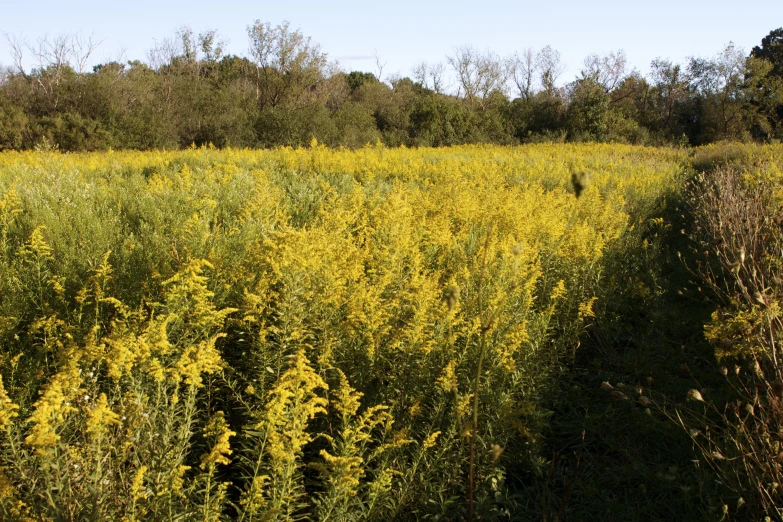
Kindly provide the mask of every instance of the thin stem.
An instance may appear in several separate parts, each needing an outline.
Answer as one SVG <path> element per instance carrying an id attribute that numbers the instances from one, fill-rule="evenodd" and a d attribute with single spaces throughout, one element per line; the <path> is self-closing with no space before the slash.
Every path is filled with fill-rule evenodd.
<path id="1" fill-rule="evenodd" d="M 469 482 L 468 486 L 469 504 L 469 520 L 473 521 L 475 508 L 474 503 L 474 478 L 475 456 L 475 446 L 477 437 L 478 421 L 479 396 L 480 378 L 482 372 L 483 360 L 486 344 L 486 334 L 483 326 L 480 336 L 479 358 L 478 360 L 476 377 L 474 385 L 473 410 L 471 430 L 469 466 Z"/>
<path id="2" fill-rule="evenodd" d="M 207 477 L 207 482 L 205 490 L 204 509 L 203 507 L 204 515 L 204 521 L 208 522 L 210 518 L 209 516 L 210 510 L 209 503 L 210 505 L 210 494 L 212 473 L 214 468 L 211 465 Z"/>
<path id="3" fill-rule="evenodd" d="M 485 318 L 483 296 L 484 278 L 486 270 L 488 251 L 492 228 L 491 221 L 487 228 L 477 289 L 478 294 L 477 298 L 481 324 L 479 347 L 479 355 L 476 376 L 474 384 L 473 411 L 469 449 L 468 503 L 469 505 L 469 515 L 468 520 L 473 522 L 475 510 L 474 491 L 475 469 L 475 447 L 477 436 L 479 399 L 480 379 L 482 371 L 484 353 L 486 346 L 486 333 L 492 318 Z"/>

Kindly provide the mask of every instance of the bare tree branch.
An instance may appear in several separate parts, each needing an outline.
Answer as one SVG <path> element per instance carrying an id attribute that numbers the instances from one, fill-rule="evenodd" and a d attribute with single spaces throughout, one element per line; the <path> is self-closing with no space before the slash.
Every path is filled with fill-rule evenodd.
<path id="1" fill-rule="evenodd" d="M 381 62 L 380 56 L 378 54 L 377 50 L 374 51 L 374 56 L 376 68 L 378 70 L 377 77 L 380 82 L 383 82 L 383 70 L 387 64 L 387 62 Z"/>
<path id="2" fill-rule="evenodd" d="M 536 59 L 536 56 L 532 48 L 527 48 L 520 53 L 516 53 L 509 58 L 507 62 L 508 75 L 514 85 L 519 96 L 526 99 L 530 98 L 533 94 L 533 86 L 536 75 L 539 70 L 539 64 Z"/>
<path id="3" fill-rule="evenodd" d="M 412 69 L 414 79 L 424 87 L 442 95 L 446 87 L 444 83 L 445 69 L 444 64 L 440 62 L 433 64 L 429 64 L 425 62 L 420 62 Z"/>
<path id="4" fill-rule="evenodd" d="M 85 69 L 90 58 L 97 48 L 103 41 L 94 41 L 94 34 L 87 37 L 78 34 L 71 37 L 71 54 L 77 67 L 77 71 L 81 74 L 85 72 Z"/>
<path id="5" fill-rule="evenodd" d="M 25 71 L 23 62 L 24 50 L 28 47 L 26 41 L 20 36 L 4 33 L 4 36 L 10 47 L 13 64 L 19 74 L 26 78 L 28 77 Z"/>
<path id="6" fill-rule="evenodd" d="M 556 89 L 555 85 L 558 78 L 562 75 L 565 70 L 565 65 L 562 61 L 560 53 L 550 46 L 546 46 L 536 54 L 536 64 L 540 75 L 540 79 L 542 87 L 548 94 L 554 94 Z"/>
<path id="7" fill-rule="evenodd" d="M 623 49 L 616 52 L 612 52 L 603 55 L 593 54 L 587 56 L 584 61 L 584 68 L 581 73 L 584 78 L 590 78 L 602 86 L 607 93 L 615 89 L 627 76 L 627 58 Z"/>
<path id="8" fill-rule="evenodd" d="M 455 48 L 452 55 L 446 58 L 449 64 L 454 70 L 460 86 L 465 96 L 471 103 L 476 102 L 483 106 L 483 102 L 492 91 L 503 91 L 507 79 L 506 70 L 499 57 L 490 51 L 482 52 L 470 46 Z"/>

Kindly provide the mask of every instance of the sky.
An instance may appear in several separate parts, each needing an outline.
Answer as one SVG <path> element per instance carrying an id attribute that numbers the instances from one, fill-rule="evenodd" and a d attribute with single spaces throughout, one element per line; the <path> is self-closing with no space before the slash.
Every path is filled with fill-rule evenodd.
<path id="1" fill-rule="evenodd" d="M 383 77 L 408 76 L 417 62 L 442 62 L 458 46 L 469 45 L 505 56 L 529 47 L 537 50 L 549 45 L 560 52 L 567 69 L 560 82 L 572 80 L 579 72 L 587 54 L 624 50 L 630 65 L 645 75 L 653 58 L 660 57 L 682 63 L 690 56 L 713 57 L 731 41 L 747 52 L 773 29 L 783 26 L 783 0 L 761 0 L 748 4 L 719 0 L 635 2 L 631 1 L 525 1 L 397 0 L 390 2 L 319 0 L 237 2 L 140 0 L 131 2 L 96 1 L 0 0 L 0 34 L 14 35 L 33 42 L 39 37 L 80 33 L 100 41 L 92 64 L 115 60 L 147 60 L 147 50 L 185 25 L 197 33 L 214 28 L 227 43 L 228 53 L 248 55 L 247 27 L 256 20 L 278 24 L 286 20 L 319 45 L 331 60 L 337 60 L 343 69 L 377 72 L 375 56 L 384 64 Z M 0 35 L 0 65 L 11 66 L 10 48 L 5 38 Z"/>

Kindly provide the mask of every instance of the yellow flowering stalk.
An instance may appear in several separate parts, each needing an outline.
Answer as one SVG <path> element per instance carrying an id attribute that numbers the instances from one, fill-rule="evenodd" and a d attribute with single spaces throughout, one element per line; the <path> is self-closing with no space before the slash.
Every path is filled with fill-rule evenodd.
<path id="1" fill-rule="evenodd" d="M 0 430 L 2 430 L 9 426 L 12 420 L 18 416 L 17 409 L 18 411 L 18 406 L 11 401 L 3 385 L 2 375 L 0 375 Z"/>
<path id="2" fill-rule="evenodd" d="M 147 497 L 147 494 L 144 490 L 144 475 L 149 470 L 147 466 L 141 465 L 136 471 L 133 476 L 131 483 L 131 495 L 134 503 Z"/>
<path id="3" fill-rule="evenodd" d="M 251 519 L 261 514 L 254 511 L 261 507 L 284 518 L 292 515 L 303 492 L 298 462 L 304 446 L 312 440 L 312 434 L 307 431 L 309 422 L 318 414 L 326 412 L 327 400 L 317 394 L 319 390 L 328 390 L 328 385 L 310 366 L 303 350 L 299 350 L 290 360 L 288 368 L 281 376 L 275 388 L 271 392 L 262 419 L 254 428 L 263 433 L 263 444 L 258 448 L 257 463 L 251 471 L 251 483 L 244 493 L 246 515 Z M 262 489 L 265 503 L 256 499 Z M 264 488 L 265 482 L 264 475 L 268 476 L 268 485 Z M 262 468 L 267 473 L 261 473 Z"/>
<path id="4" fill-rule="evenodd" d="M 229 442 L 229 438 L 237 434 L 234 431 L 230 430 L 226 422 L 222 411 L 218 411 L 212 418 L 204 429 L 204 437 L 214 441 L 209 453 L 202 456 L 200 466 L 201 470 L 208 469 L 212 470 L 219 464 L 229 465 L 231 461 L 228 457 L 232 452 Z"/>
<path id="5" fill-rule="evenodd" d="M 95 405 L 89 410 L 86 422 L 86 432 L 94 438 L 100 440 L 104 435 L 110 426 L 121 424 L 120 416 L 111 410 L 108 404 L 108 400 L 105 393 L 101 393 Z"/>
<path id="6" fill-rule="evenodd" d="M 171 371 L 171 378 L 176 381 L 183 380 L 185 384 L 197 387 L 202 386 L 202 374 L 210 374 L 219 371 L 223 366 L 223 362 L 219 353 L 215 346 L 215 342 L 220 338 L 225 336 L 225 334 L 218 334 L 205 341 L 201 342 L 196 345 L 187 346 L 182 353 Z"/>
<path id="7" fill-rule="evenodd" d="M 451 393 L 457 391 L 457 377 L 455 372 L 456 366 L 456 360 L 452 358 L 444 368 L 442 374 L 437 378 L 436 384 L 446 393 Z"/>
<path id="8" fill-rule="evenodd" d="M 29 445 L 34 447 L 39 455 L 47 455 L 56 445 L 61 438 L 60 432 L 64 423 L 69 415 L 77 411 L 73 403 L 75 397 L 80 394 L 80 387 L 82 383 L 79 366 L 79 360 L 75 357 L 68 362 L 68 366 L 54 376 L 34 405 L 34 409 L 28 421 L 31 425 L 30 433 L 24 441 Z"/>
<path id="9" fill-rule="evenodd" d="M 16 220 L 17 215 L 22 212 L 22 204 L 17 192 L 18 178 L 10 186 L 0 201 L 0 258 L 5 259 L 8 253 L 10 228 Z"/>
<path id="10" fill-rule="evenodd" d="M 437 444 L 437 440 L 441 433 L 441 431 L 436 431 L 432 433 L 423 441 L 422 446 L 425 450 L 431 448 Z"/>
<path id="11" fill-rule="evenodd" d="M 364 484 L 363 480 L 368 472 L 372 473 L 372 465 L 384 452 L 395 446 L 383 443 L 376 448 L 370 448 L 374 440 L 383 440 L 390 433 L 393 421 L 385 406 L 377 405 L 366 409 L 362 414 L 358 414 L 362 394 L 351 387 L 345 374 L 338 369 L 339 385 L 334 392 L 331 406 L 338 415 L 340 422 L 340 429 L 334 436 L 324 435 L 330 446 L 330 450 L 320 450 L 322 462 L 312 463 L 311 467 L 316 468 L 325 484 L 326 490 L 317 496 L 315 514 L 318 519 L 340 518 L 360 511 L 358 507 L 365 502 L 364 496 L 372 490 L 372 485 L 380 476 Z M 382 427 L 382 432 L 374 435 L 377 427 Z M 379 496 L 380 492 L 376 486 L 375 494 Z"/>
<path id="12" fill-rule="evenodd" d="M 233 452 L 230 447 L 229 438 L 237 434 L 229 429 L 222 411 L 218 411 L 212 417 L 203 430 L 203 436 L 213 442 L 210 451 L 201 457 L 200 468 L 207 471 L 203 493 L 204 499 L 202 508 L 204 520 L 219 520 L 221 516 L 226 489 L 230 483 L 224 482 L 219 484 L 213 489 L 213 478 L 218 464 L 229 465 L 231 461 L 228 456 Z"/>

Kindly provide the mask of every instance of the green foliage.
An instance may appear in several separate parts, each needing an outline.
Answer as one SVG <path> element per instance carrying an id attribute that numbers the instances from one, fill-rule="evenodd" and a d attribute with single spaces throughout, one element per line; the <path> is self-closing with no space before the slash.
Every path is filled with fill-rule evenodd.
<path id="1" fill-rule="evenodd" d="M 378 83 L 378 79 L 372 73 L 357 71 L 352 71 L 344 77 L 351 91 L 354 92 L 366 83 Z"/>
<path id="2" fill-rule="evenodd" d="M 570 133 L 578 141 L 603 141 L 606 136 L 606 128 L 609 110 L 610 99 L 603 86 L 591 78 L 585 78 L 575 82 L 566 116 Z"/>
<path id="3" fill-rule="evenodd" d="M 11 103 L 1 90 L 0 92 L 0 151 L 5 150 L 17 150 L 22 149 L 25 144 L 25 134 L 27 130 L 27 125 L 29 120 L 23 109 Z"/>
<path id="4" fill-rule="evenodd" d="M 460 85 L 447 91 L 444 66 L 422 66 L 415 73 L 418 83 L 404 77 L 382 82 L 372 73 L 360 71 L 342 72 L 330 63 L 319 45 L 286 22 L 276 25 L 258 20 L 248 27 L 250 50 L 248 57 L 226 55 L 219 35 L 213 29 L 197 36 L 186 26 L 151 50 L 149 62 L 107 62 L 85 72 L 70 48 L 59 58 L 42 54 L 45 66 L 29 71 L 7 69 L 0 80 L 0 149 L 31 150 L 44 144 L 63 151 L 184 149 L 191 146 L 244 147 L 305 146 L 313 138 L 329 146 L 355 149 L 378 140 L 388 146 L 443 146 L 472 143 L 504 144 L 563 141 L 615 141 L 638 144 L 702 144 L 729 139 L 770 141 L 782 139 L 783 125 L 783 78 L 780 73 L 779 30 L 773 31 L 746 57 L 732 44 L 711 58 L 692 58 L 685 66 L 656 58 L 648 79 L 625 71 L 624 53 L 589 57 L 590 65 L 582 77 L 561 88 L 555 83 L 562 70 L 558 53 L 550 48 L 505 62 L 492 53 L 462 47 L 459 57 L 448 58 Z M 509 98 L 510 77 L 520 90 L 520 98 Z"/>
<path id="5" fill-rule="evenodd" d="M 773 65 L 772 74 L 783 79 L 783 28 L 779 28 L 772 31 L 762 39 L 760 46 L 754 46 L 751 52 L 751 57 L 764 59 L 768 61 Z"/>

